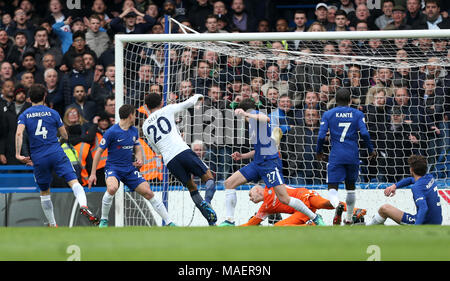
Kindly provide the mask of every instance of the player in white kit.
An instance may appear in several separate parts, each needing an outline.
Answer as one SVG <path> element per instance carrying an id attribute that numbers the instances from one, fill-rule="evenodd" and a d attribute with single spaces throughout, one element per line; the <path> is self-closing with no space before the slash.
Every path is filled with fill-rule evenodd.
<path id="1" fill-rule="evenodd" d="M 165 106 L 161 95 L 156 93 L 149 93 L 145 99 L 145 103 L 150 113 L 143 125 L 143 132 L 154 152 L 162 155 L 163 161 L 169 171 L 189 190 L 192 200 L 210 225 L 215 225 L 217 219 L 217 215 L 209 203 L 205 201 L 199 193 L 197 186 L 194 182 L 191 175 L 199 177 L 205 184 L 207 194 L 215 191 L 215 183 L 214 178 L 209 168 L 190 148 L 182 138 L 175 122 L 175 114 L 193 106 L 204 97 L 198 94 L 179 104 L 172 104 Z"/>

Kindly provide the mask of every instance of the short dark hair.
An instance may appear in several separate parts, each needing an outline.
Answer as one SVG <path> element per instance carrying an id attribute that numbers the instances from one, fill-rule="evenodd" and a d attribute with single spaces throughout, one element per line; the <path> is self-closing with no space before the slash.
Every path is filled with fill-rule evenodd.
<path id="1" fill-rule="evenodd" d="M 245 98 L 247 99 L 243 99 L 238 105 L 237 108 L 240 108 L 246 111 L 250 109 L 256 109 L 256 105 L 255 101 L 251 98 Z"/>
<path id="2" fill-rule="evenodd" d="M 421 155 L 411 155 L 408 159 L 408 163 L 410 167 L 415 174 L 419 176 L 424 176 L 427 172 L 427 161 L 425 157 Z"/>
<path id="3" fill-rule="evenodd" d="M 336 104 L 339 105 L 347 105 L 350 103 L 351 97 L 351 92 L 346 88 L 340 88 L 336 93 Z"/>
<path id="4" fill-rule="evenodd" d="M 29 89 L 28 94 L 32 103 L 38 103 L 43 101 L 47 92 L 47 91 L 44 85 L 40 84 L 33 84 Z"/>
<path id="5" fill-rule="evenodd" d="M 123 104 L 119 109 L 119 115 L 120 119 L 125 119 L 129 117 L 130 115 L 135 113 L 135 107 L 133 105 L 127 104 Z"/>
<path id="6" fill-rule="evenodd" d="M 161 95 L 157 93 L 149 93 L 149 94 L 145 96 L 145 103 L 148 109 L 151 110 L 157 108 L 161 103 L 162 99 L 162 95 Z"/>
<path id="7" fill-rule="evenodd" d="M 335 14 L 335 16 L 345 16 L 347 19 L 347 13 L 343 10 L 337 10 Z"/>
<path id="8" fill-rule="evenodd" d="M 73 41 L 77 38 L 81 37 L 83 40 L 86 40 L 86 37 L 84 32 L 80 30 L 76 31 L 74 34 L 73 32 L 72 39 Z"/>

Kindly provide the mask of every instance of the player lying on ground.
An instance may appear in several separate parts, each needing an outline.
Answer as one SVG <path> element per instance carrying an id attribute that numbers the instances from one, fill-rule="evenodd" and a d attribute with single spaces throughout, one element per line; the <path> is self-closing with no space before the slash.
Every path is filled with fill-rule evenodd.
<path id="1" fill-rule="evenodd" d="M 189 191 L 192 199 L 195 205 L 200 211 L 207 221 L 209 225 L 215 225 L 217 218 L 216 214 L 211 205 L 202 198 L 194 181 L 192 175 L 200 178 L 205 183 L 206 189 L 206 196 L 212 197 L 216 189 L 213 175 L 209 168 L 191 149 L 182 138 L 175 123 L 175 114 L 194 106 L 199 100 L 204 99 L 202 95 L 196 94 L 187 100 L 178 104 L 172 104 L 165 106 L 161 95 L 156 93 L 150 93 L 145 97 L 145 102 L 150 113 L 143 125 L 143 132 L 151 147 L 155 153 L 162 155 L 163 161 L 170 173 L 176 177 Z"/>
<path id="2" fill-rule="evenodd" d="M 240 225 L 243 226 L 259 225 L 268 215 L 276 213 L 281 213 L 292 214 L 288 218 L 281 220 L 274 224 L 276 226 L 292 226 L 305 225 L 310 219 L 302 213 L 287 205 L 281 203 L 275 195 L 275 192 L 273 188 L 265 188 L 259 185 L 256 185 L 249 190 L 249 200 L 256 204 L 263 201 L 256 215 L 251 218 L 247 223 Z M 305 188 L 295 188 L 287 186 L 287 192 L 290 196 L 301 200 L 312 212 L 316 212 L 317 209 L 335 209 L 329 200 L 322 197 L 314 191 L 309 190 Z M 346 211 L 346 204 L 342 202 L 344 209 Z"/>
<path id="3" fill-rule="evenodd" d="M 418 225 L 425 224 L 442 224 L 442 211 L 440 201 L 437 190 L 437 186 L 434 178 L 431 174 L 427 174 L 427 162 L 426 158 L 420 155 L 413 155 L 409 157 L 408 162 L 410 169 L 411 177 L 406 178 L 386 188 L 384 192 L 385 196 L 394 196 L 397 188 L 408 187 L 406 186 L 412 185 L 411 190 L 416 207 L 417 213 L 414 215 L 404 212 L 389 204 L 382 205 L 371 221 L 367 225 L 385 224 L 384 223 L 388 217 L 399 224 L 414 224 Z"/>
<path id="4" fill-rule="evenodd" d="M 337 211 L 342 208 L 337 208 L 339 203 L 338 192 L 338 187 L 341 182 L 345 181 L 345 188 L 347 192 L 346 201 L 348 207 L 347 212 L 346 224 L 352 223 L 353 212 L 356 200 L 355 191 L 355 184 L 359 175 L 359 133 L 364 140 L 369 152 L 369 161 L 374 158 L 376 154 L 371 143 L 370 136 L 365 123 L 364 114 L 360 111 L 349 106 L 351 101 L 351 94 L 348 89 L 342 88 L 336 92 L 336 107 L 324 113 L 321 121 L 320 126 L 316 150 L 318 160 L 324 160 L 323 148 L 328 130 L 330 133 L 330 139 L 331 149 L 328 161 L 327 168 L 328 197 Z M 334 220 L 332 224 L 341 224 L 340 220 Z"/>
<path id="5" fill-rule="evenodd" d="M 32 106 L 23 112 L 18 118 L 18 123 L 15 140 L 16 154 L 16 158 L 25 164 L 34 166 L 34 176 L 40 190 L 41 205 L 44 213 L 48 221 L 49 226 L 53 227 L 57 226 L 54 215 L 54 211 L 50 193 L 50 186 L 52 179 L 52 171 L 54 170 L 57 175 L 64 178 L 72 190 L 80 206 L 80 213 L 88 218 L 91 223 L 98 224 L 98 220 L 88 208 L 86 195 L 82 186 L 79 182 L 73 166 L 58 141 L 57 134 L 60 133 L 62 139 L 67 141 L 68 135 L 60 117 L 58 112 L 45 106 L 44 102 L 47 92 L 44 86 L 39 84 L 35 84 L 30 87 L 29 94 Z M 21 155 L 23 136 L 25 129 L 27 133 L 30 147 L 31 157 L 25 157 Z"/>
<path id="6" fill-rule="evenodd" d="M 109 214 L 113 199 L 115 194 L 119 188 L 119 183 L 123 182 L 130 190 L 135 191 L 149 201 L 155 210 L 168 225 L 174 225 L 169 216 L 167 210 L 162 201 L 156 198 L 150 187 L 148 182 L 143 178 L 138 169 L 143 163 L 143 150 L 140 144 L 137 128 L 132 125 L 135 123 L 135 108 L 131 105 L 125 105 L 119 107 L 119 113 L 120 119 L 119 123 L 114 125 L 106 131 L 95 154 L 92 165 L 91 172 L 89 179 L 89 188 L 96 183 L 96 171 L 101 155 L 105 149 L 109 149 L 105 167 L 105 174 L 107 189 L 102 200 L 102 212 L 99 227 L 107 227 Z M 133 151 L 137 160 L 133 163 Z"/>
<path id="7" fill-rule="evenodd" d="M 273 188 L 277 197 L 281 203 L 287 205 L 304 214 L 317 225 L 325 225 L 320 215 L 314 213 L 300 200 L 288 194 L 282 173 L 282 165 L 276 142 L 272 137 L 272 130 L 270 124 L 270 120 L 268 116 L 256 110 L 255 102 L 251 98 L 242 100 L 235 111 L 236 115 L 243 116 L 249 124 L 249 132 L 254 148 L 251 152 L 244 154 L 237 152 L 232 154 L 233 160 L 237 160 L 253 158 L 253 161 L 234 173 L 225 180 L 225 197 L 226 219 L 220 226 L 230 226 L 234 225 L 234 214 L 237 198 L 235 189 L 239 186 L 248 182 L 257 182 L 262 179 L 268 188 Z"/>

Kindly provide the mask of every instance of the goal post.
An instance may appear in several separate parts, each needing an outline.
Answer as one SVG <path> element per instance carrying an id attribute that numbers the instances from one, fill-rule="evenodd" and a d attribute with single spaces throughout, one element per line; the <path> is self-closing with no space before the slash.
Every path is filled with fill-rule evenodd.
<path id="1" fill-rule="evenodd" d="M 287 129 L 285 143 L 281 152 L 284 163 L 283 172 L 289 184 L 296 187 L 303 186 L 314 189 L 325 196 L 326 166 L 311 158 L 315 135 L 310 133 L 306 121 L 316 117 L 307 116 L 306 96 L 312 91 L 317 99 L 317 104 L 326 103 L 319 109 L 319 119 L 323 111 L 333 106 L 331 93 L 328 100 L 322 101 L 322 85 L 353 88 L 349 73 L 351 66 L 359 66 L 359 73 L 365 72 L 367 83 L 364 87 L 364 95 L 371 93 L 370 99 L 354 105 L 373 118 L 366 118 L 376 148 L 381 145 L 382 163 L 371 164 L 362 161 L 357 191 L 357 207 L 368 208 L 368 215 L 373 214 L 377 206 L 387 202 L 397 203 L 407 200 L 395 199 L 386 199 L 377 192 L 393 181 L 392 172 L 397 176 L 409 176 L 405 164 L 406 155 L 398 156 L 398 151 L 419 152 L 434 157 L 429 171 L 435 174 L 445 195 L 448 188 L 449 130 L 448 121 L 431 119 L 426 99 L 431 96 L 424 93 L 423 82 L 431 77 L 430 72 L 438 68 L 444 71 L 450 70 L 449 42 L 440 52 L 434 51 L 437 39 L 448 41 L 450 37 L 450 30 L 397 30 L 390 31 L 305 32 L 229 33 L 123 34 L 115 35 L 115 67 L 116 123 L 119 119 L 118 110 L 124 103 L 132 103 L 138 108 L 144 105 L 143 98 L 153 85 L 159 85 L 167 103 L 179 102 L 184 99 L 181 82 L 189 80 L 194 92 L 208 96 L 212 87 L 217 86 L 220 95 L 230 95 L 223 109 L 219 101 L 207 106 L 203 104 L 180 114 L 178 127 L 189 146 L 199 140 L 206 146 L 205 163 L 213 166 L 218 178 L 218 190 L 212 202 L 220 220 L 225 217 L 224 207 L 223 180 L 246 163 L 231 162 L 230 154 L 242 146 L 249 149 L 249 139 L 244 122 L 234 116 L 232 104 L 236 104 L 236 98 L 247 85 L 250 89 L 249 96 L 257 99 L 260 104 L 267 103 L 260 108 L 277 120 L 281 120 L 277 112 L 280 105 L 280 97 L 287 96 L 295 109 L 299 111 L 298 120 L 302 125 L 273 124 Z M 195 208 L 186 190 L 163 167 L 163 180 L 151 181 L 151 187 L 164 201 L 174 222 L 180 225 L 202 226 L 207 224 Z M 391 134 L 388 129 L 394 109 L 402 107 L 396 105 L 395 94 L 398 88 L 407 88 L 409 99 L 413 98 L 422 106 L 412 113 L 417 120 L 417 127 L 411 125 L 415 120 L 407 120 L 408 125 L 400 129 L 401 136 L 418 133 L 417 140 L 402 140 L 401 147 L 392 147 Z M 145 219 L 137 219 L 133 223 L 127 222 L 127 206 L 129 198 L 121 187 L 115 197 L 116 226 L 148 224 Z M 242 223 L 255 213 L 259 206 L 248 201 L 248 184 L 239 192 L 236 210 L 237 222 Z M 445 94 L 435 105 L 444 108 L 439 117 L 447 118 L 449 105 L 446 96 L 450 82 L 450 77 L 433 77 L 434 87 Z M 341 41 L 349 40 L 355 50 L 360 47 L 359 43 L 366 41 L 364 48 L 370 49 L 369 42 L 379 39 L 390 44 L 377 47 L 380 53 L 374 54 L 360 50 L 350 53 L 339 50 Z M 396 75 L 400 66 L 409 71 L 406 76 L 399 76 L 399 84 L 380 89 L 377 85 L 383 75 Z M 268 65 L 277 64 L 280 83 L 278 88 L 267 82 Z M 258 89 L 263 96 L 253 97 L 252 79 L 264 72 L 262 80 L 269 88 Z M 380 113 L 374 100 L 379 91 L 383 89 L 389 111 Z M 296 50 L 285 48 L 271 48 L 267 42 L 299 42 L 303 47 Z M 196 78 L 202 61 L 206 61 L 209 75 L 208 83 Z M 404 49 L 393 44 L 396 39 L 407 39 L 408 47 L 405 57 L 396 52 Z M 219 57 L 213 63 L 202 55 L 210 51 Z M 429 40 L 430 53 L 421 48 L 421 39 Z M 328 42 L 335 48 L 334 53 L 323 52 L 323 48 Z M 276 88 L 277 94 L 268 98 L 267 93 L 271 87 Z M 139 214 L 152 214 L 153 209 L 144 210 L 138 209 Z M 141 73 L 143 65 L 149 65 L 148 74 Z M 137 83 L 146 75 L 152 77 L 144 83 Z M 414 212 L 414 205 L 407 205 L 405 211 Z M 234 57 L 239 58 L 239 66 L 229 67 L 235 62 Z M 156 215 L 154 219 L 156 225 L 164 224 Z M 375 193 L 374 200 L 361 199 Z M 257 60 L 265 61 L 262 67 L 257 66 Z M 136 206 L 141 204 L 147 209 L 147 204 L 133 201 Z M 324 217 L 330 221 L 331 210 Z M 450 215 L 447 215 L 446 224 L 450 224 Z M 265 42 L 253 46 L 250 42 Z M 299 66 L 303 67 L 302 74 L 297 71 Z M 430 61 L 430 57 L 437 57 L 437 61 Z M 287 69 L 281 61 L 288 61 Z M 240 86 L 233 85 L 240 78 Z M 390 74 L 381 72 L 385 67 Z M 145 115 L 139 115 L 142 122 Z M 408 191 L 402 193 L 407 198 Z"/>

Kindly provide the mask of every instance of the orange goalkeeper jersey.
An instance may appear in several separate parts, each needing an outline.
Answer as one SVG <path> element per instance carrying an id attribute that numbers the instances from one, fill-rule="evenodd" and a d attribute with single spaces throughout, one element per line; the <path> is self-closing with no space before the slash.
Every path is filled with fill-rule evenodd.
<path id="1" fill-rule="evenodd" d="M 288 225 L 298 225 L 305 224 L 309 219 L 306 215 L 285 204 L 281 203 L 276 196 L 273 188 L 266 188 L 264 190 L 264 200 L 256 215 L 251 218 L 246 224 L 240 225 L 243 226 L 257 225 L 269 215 L 275 213 L 282 213 L 293 214 L 292 216 L 276 223 L 275 226 Z M 300 199 L 306 206 L 314 212 L 318 209 L 333 209 L 328 200 L 320 196 L 317 192 L 303 188 L 295 188 L 287 186 L 287 191 L 290 196 Z"/>

